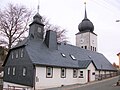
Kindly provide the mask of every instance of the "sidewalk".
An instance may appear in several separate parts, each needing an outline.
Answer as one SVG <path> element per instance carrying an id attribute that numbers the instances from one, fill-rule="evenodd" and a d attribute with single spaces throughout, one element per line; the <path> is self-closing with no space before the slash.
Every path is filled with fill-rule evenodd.
<path id="1" fill-rule="evenodd" d="M 60 87 L 53 88 L 47 89 L 43 89 L 46 90 L 71 90 L 76 88 L 83 87 L 88 85 L 95 84 L 97 83 L 106 81 L 114 78 L 118 78 L 118 76 L 114 77 L 113 77 L 101 80 L 97 81 L 90 82 L 85 84 L 80 84 L 68 85 Z"/>

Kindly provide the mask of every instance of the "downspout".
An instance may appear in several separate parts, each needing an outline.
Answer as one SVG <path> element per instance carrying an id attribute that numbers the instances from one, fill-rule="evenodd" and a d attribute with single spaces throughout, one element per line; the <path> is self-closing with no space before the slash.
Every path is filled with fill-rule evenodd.
<path id="1" fill-rule="evenodd" d="M 36 80 L 36 68 L 34 64 L 33 67 L 34 71 L 33 69 L 34 73 L 33 78 L 33 89 L 36 90 L 35 87 L 36 82 L 35 84 Z"/>

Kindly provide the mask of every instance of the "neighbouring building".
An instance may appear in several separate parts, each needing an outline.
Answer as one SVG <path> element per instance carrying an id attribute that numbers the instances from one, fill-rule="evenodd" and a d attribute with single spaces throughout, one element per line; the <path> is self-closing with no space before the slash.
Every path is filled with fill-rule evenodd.
<path id="1" fill-rule="evenodd" d="M 117 55 L 119 59 L 119 70 L 120 68 L 120 53 L 117 54 Z"/>
<path id="2" fill-rule="evenodd" d="M 42 17 L 41 17 L 38 12 L 33 18 L 33 22 L 30 24 L 29 35 L 27 38 L 18 44 L 8 52 L 8 54 L 3 66 L 4 66 L 4 88 L 14 89 L 35 90 L 49 88 L 55 87 L 59 87 L 65 85 L 78 84 L 82 84 L 87 83 L 93 81 L 102 74 L 113 74 L 117 71 L 116 70 L 103 54 L 97 52 L 97 35 L 93 32 L 94 28 L 94 27 L 91 21 L 87 18 L 87 14 L 85 9 L 85 17 L 81 23 L 79 25 L 79 31 L 76 35 L 77 43 L 76 41 L 77 46 L 69 45 L 71 44 L 61 43 L 57 43 L 57 37 L 56 32 L 50 30 L 46 32 L 46 35 L 44 39 L 44 25 L 41 21 Z"/>

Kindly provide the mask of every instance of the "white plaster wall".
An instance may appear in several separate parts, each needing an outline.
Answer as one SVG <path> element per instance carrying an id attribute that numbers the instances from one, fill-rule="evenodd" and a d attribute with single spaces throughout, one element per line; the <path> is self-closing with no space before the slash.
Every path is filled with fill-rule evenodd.
<path id="1" fill-rule="evenodd" d="M 95 73 L 95 68 L 93 64 L 94 63 L 90 63 L 89 67 L 88 65 L 87 71 L 90 70 L 90 81 L 95 81 L 95 75 L 91 74 L 94 73 Z M 88 72 L 87 73 L 88 75 Z"/>
<path id="2" fill-rule="evenodd" d="M 78 78 L 80 84 L 84 84 L 87 83 L 87 74 L 86 69 L 79 69 L 78 72 L 79 70 L 78 75 L 79 77 L 80 75 L 80 71 L 83 71 L 83 78 Z"/>
<path id="3" fill-rule="evenodd" d="M 97 49 L 97 36 L 95 34 L 88 32 L 84 33 L 78 34 L 76 36 L 76 46 L 80 47 L 83 46 L 87 46 L 87 49 L 90 50 L 91 50 L 91 46 L 96 47 L 96 51 Z M 83 43 L 81 43 L 81 38 L 83 41 Z"/>
<path id="4" fill-rule="evenodd" d="M 91 33 L 90 34 L 90 46 L 96 47 L 96 52 L 97 50 L 97 36 L 95 34 Z"/>
<path id="5" fill-rule="evenodd" d="M 88 48 L 89 42 L 89 32 L 84 33 L 78 34 L 76 36 L 76 46 L 80 47 L 83 46 L 87 46 Z M 83 43 L 80 41 L 83 40 Z"/>
<path id="6" fill-rule="evenodd" d="M 53 77 L 51 78 L 46 78 L 46 67 L 36 67 L 36 77 L 40 78 L 39 79 L 39 82 L 36 82 L 36 90 L 38 89 L 42 89 L 54 87 L 60 87 L 62 85 L 66 85 L 75 84 L 79 83 L 78 76 L 77 78 L 73 78 L 73 69 L 66 69 L 66 78 L 61 78 L 61 68 L 53 68 Z"/>
<path id="7" fill-rule="evenodd" d="M 83 71 L 83 78 L 80 78 L 78 79 L 80 84 L 83 84 L 88 82 L 88 70 L 90 70 L 90 81 L 95 81 L 95 75 L 92 75 L 92 73 L 95 73 L 95 68 L 93 64 L 94 63 L 90 63 L 90 64 L 87 69 L 79 69 L 78 72 L 79 70 L 78 75 L 79 77 L 80 75 L 80 71 Z"/>
<path id="8" fill-rule="evenodd" d="M 16 90 L 18 89 L 19 90 L 19 89 L 22 90 L 24 87 L 25 89 L 26 90 L 33 90 L 33 88 L 28 86 L 21 85 L 12 83 L 7 82 L 3 82 L 3 89 L 7 90 L 8 88 L 8 86 L 14 86 Z"/>

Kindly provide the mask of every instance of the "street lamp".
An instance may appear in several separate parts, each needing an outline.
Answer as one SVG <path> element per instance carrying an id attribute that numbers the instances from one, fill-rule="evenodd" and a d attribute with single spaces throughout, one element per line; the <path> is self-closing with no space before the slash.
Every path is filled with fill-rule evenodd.
<path id="1" fill-rule="evenodd" d="M 120 20 L 116 20 L 116 22 L 120 22 Z"/>

